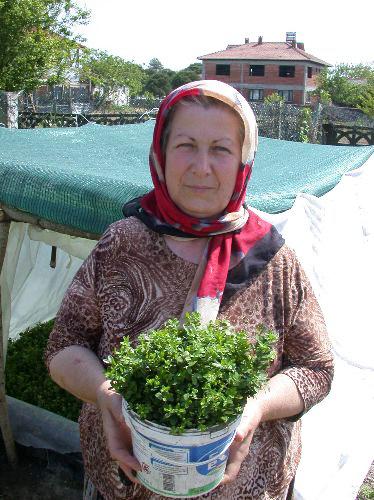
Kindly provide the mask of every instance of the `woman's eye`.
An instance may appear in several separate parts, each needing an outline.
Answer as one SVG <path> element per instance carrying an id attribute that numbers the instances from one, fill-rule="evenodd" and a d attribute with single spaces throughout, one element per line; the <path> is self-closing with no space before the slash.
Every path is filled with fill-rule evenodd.
<path id="1" fill-rule="evenodd" d="M 228 148 L 221 146 L 215 146 L 213 149 L 218 152 L 220 152 L 231 153 L 231 152 Z"/>
<path id="2" fill-rule="evenodd" d="M 191 143 L 182 143 L 176 146 L 179 148 L 192 148 L 195 146 Z"/>

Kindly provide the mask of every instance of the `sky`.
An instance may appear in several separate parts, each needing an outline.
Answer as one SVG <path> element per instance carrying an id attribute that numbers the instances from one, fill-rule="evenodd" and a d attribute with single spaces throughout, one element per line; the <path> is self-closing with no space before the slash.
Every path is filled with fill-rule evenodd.
<path id="1" fill-rule="evenodd" d="M 187 0 L 145 0 L 141 2 L 132 0 L 77 0 L 78 4 L 91 10 L 91 22 L 86 26 L 79 26 L 76 30 L 86 38 L 85 45 L 91 48 L 103 50 L 127 60 L 146 66 L 153 57 L 159 59 L 164 67 L 178 71 L 197 61 L 199 56 L 225 49 L 228 44 L 242 44 L 247 37 L 252 42 L 263 36 L 263 42 L 285 41 L 287 31 L 296 32 L 297 42 L 304 42 L 307 52 L 333 65 L 342 63 L 357 64 L 361 63 L 368 64 L 374 61 L 373 13 L 374 9 L 372 0 L 359 0 L 355 3 L 333 0 L 314 0 L 307 2 L 289 0 L 282 2 L 278 0 Z"/>

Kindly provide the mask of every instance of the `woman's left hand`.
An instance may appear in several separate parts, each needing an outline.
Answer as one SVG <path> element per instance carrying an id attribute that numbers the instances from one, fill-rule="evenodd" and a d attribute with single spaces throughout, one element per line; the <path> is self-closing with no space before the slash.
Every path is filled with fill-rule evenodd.
<path id="1" fill-rule="evenodd" d="M 259 402 L 255 399 L 249 399 L 244 409 L 242 418 L 238 428 L 233 442 L 230 447 L 229 456 L 224 476 L 220 484 L 222 485 L 233 482 L 238 474 L 242 463 L 248 454 L 250 445 L 255 431 L 262 419 L 262 411 Z"/>

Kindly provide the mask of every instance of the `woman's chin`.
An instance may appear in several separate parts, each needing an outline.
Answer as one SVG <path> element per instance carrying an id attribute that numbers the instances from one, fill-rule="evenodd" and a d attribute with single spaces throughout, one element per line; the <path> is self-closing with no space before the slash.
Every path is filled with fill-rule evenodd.
<path id="1" fill-rule="evenodd" d="M 208 221 L 216 220 L 221 215 L 222 211 L 218 212 L 207 209 L 209 208 L 196 209 L 196 207 L 195 206 L 192 210 L 188 207 L 180 207 L 181 210 L 187 215 L 198 219 L 202 219 Z"/>

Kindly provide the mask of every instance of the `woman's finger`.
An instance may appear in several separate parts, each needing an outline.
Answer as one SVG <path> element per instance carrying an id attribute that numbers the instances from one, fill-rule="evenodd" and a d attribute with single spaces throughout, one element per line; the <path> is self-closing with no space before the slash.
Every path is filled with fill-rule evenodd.
<path id="1" fill-rule="evenodd" d="M 234 441 L 230 447 L 230 452 L 226 467 L 225 473 L 223 478 L 220 484 L 226 484 L 234 481 L 238 474 L 242 463 L 248 454 L 250 444 L 252 439 L 253 433 L 249 433 L 246 437 L 242 442 L 236 442 Z"/>
<path id="2" fill-rule="evenodd" d="M 258 402 L 254 399 L 249 399 L 244 409 L 242 417 L 239 425 L 237 429 L 234 441 L 238 442 L 242 442 L 248 435 L 253 433 L 258 426 L 261 421 L 261 409 Z"/>
<path id="3" fill-rule="evenodd" d="M 115 448 L 111 450 L 111 458 L 119 463 L 121 467 L 125 467 L 132 470 L 137 471 L 141 471 L 141 465 L 137 459 L 125 448 Z"/>
<path id="4" fill-rule="evenodd" d="M 253 429 L 253 425 L 251 417 L 247 415 L 243 414 L 241 421 L 236 431 L 235 437 L 233 441 L 241 443 Z"/>
<path id="5" fill-rule="evenodd" d="M 132 483 L 140 484 L 140 482 L 137 478 L 134 471 L 130 468 L 123 465 L 119 464 L 119 467 L 130 481 L 134 482 Z"/>

